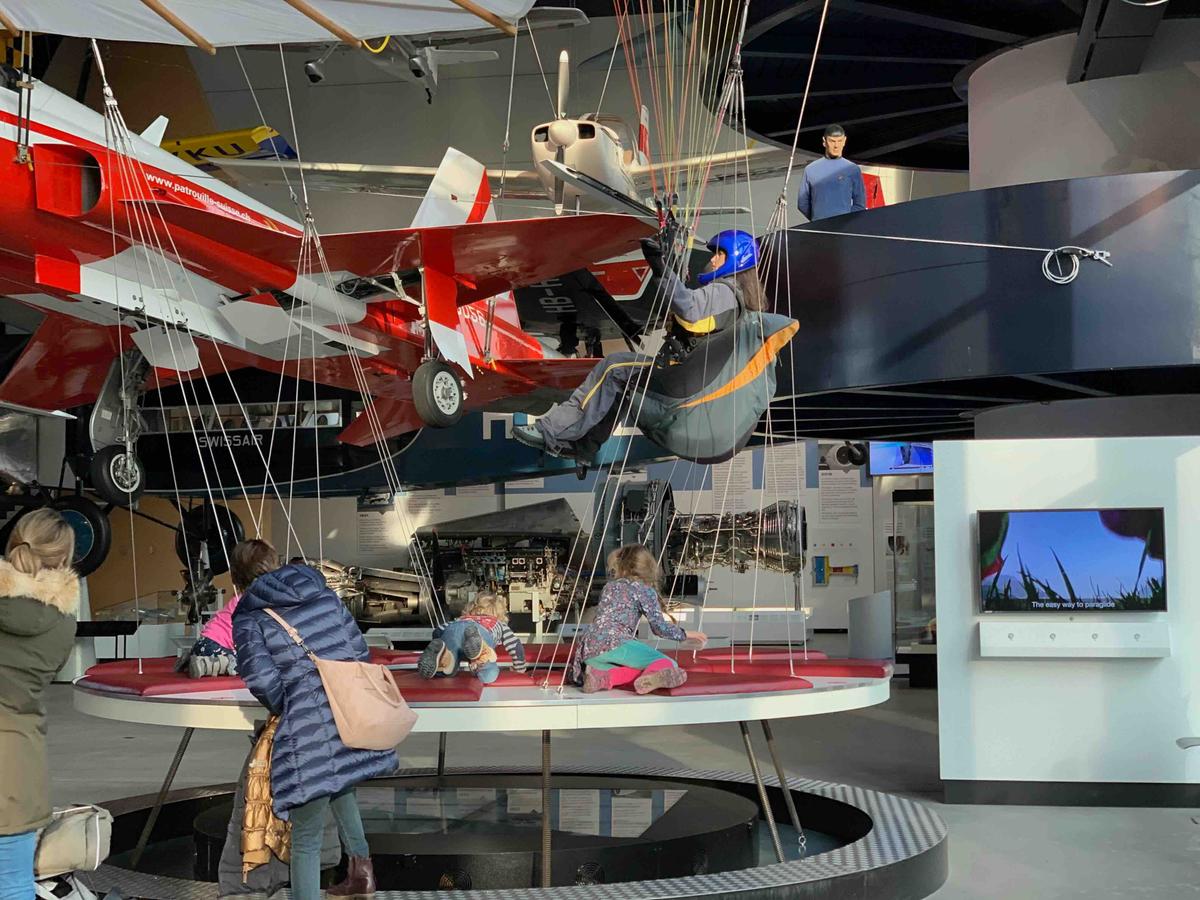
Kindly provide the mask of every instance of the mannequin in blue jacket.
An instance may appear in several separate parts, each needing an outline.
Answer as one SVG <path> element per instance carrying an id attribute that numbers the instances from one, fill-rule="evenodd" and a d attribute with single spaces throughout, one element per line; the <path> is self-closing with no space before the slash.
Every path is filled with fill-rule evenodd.
<path id="1" fill-rule="evenodd" d="M 824 155 L 805 166 L 797 201 L 798 210 L 810 221 L 866 210 L 865 187 L 860 167 L 843 156 L 847 137 L 842 125 L 830 125 L 825 130 L 822 140 Z"/>
<path id="2" fill-rule="evenodd" d="M 350 863 L 346 881 L 324 892 L 327 897 L 369 896 L 376 890 L 373 869 L 354 790 L 359 781 L 394 773 L 399 766 L 395 751 L 352 750 L 342 743 L 316 666 L 266 610 L 273 610 L 294 628 L 314 655 L 321 659 L 366 661 L 370 655 L 360 629 L 339 597 L 326 584 L 321 574 L 306 565 L 289 564 L 257 576 L 243 595 L 233 618 L 239 673 L 254 696 L 273 713 L 281 716 L 274 742 L 270 775 L 275 815 L 291 821 L 291 896 L 296 900 L 320 900 L 320 854 L 325 813 L 332 810 Z"/>

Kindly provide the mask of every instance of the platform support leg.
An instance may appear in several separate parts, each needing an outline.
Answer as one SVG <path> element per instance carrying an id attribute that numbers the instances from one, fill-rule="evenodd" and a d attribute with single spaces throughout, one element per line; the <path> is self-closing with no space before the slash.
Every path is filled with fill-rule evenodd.
<path id="1" fill-rule="evenodd" d="M 548 889 L 551 885 L 551 797 L 550 780 L 551 758 L 551 732 L 544 729 L 541 734 L 542 762 L 541 782 L 542 802 L 541 845 L 541 887 Z"/>
<path id="2" fill-rule="evenodd" d="M 750 766 L 758 792 L 762 809 L 767 822 L 775 852 L 779 862 L 784 862 L 785 858 L 774 815 L 754 750 L 750 733 L 747 723 L 742 720 L 739 725 L 746 749 Z"/>
<path id="3" fill-rule="evenodd" d="M 777 752 L 773 734 L 770 724 L 767 720 L 761 720 L 761 725 L 767 745 L 776 773 L 780 788 L 783 794 L 790 820 L 798 835 L 799 846 L 803 857 L 806 842 L 804 833 L 787 778 Z"/>
<path id="4" fill-rule="evenodd" d="M 447 736 L 445 732 L 439 733 L 439 743 L 437 763 L 437 775 L 440 779 L 445 776 L 446 746 L 447 744 Z"/>
<path id="5" fill-rule="evenodd" d="M 166 798 L 170 790 L 195 729 L 189 726 L 184 732 L 162 785 L 141 832 L 131 859 L 131 868 L 136 869 L 145 850 L 149 839 Z"/>

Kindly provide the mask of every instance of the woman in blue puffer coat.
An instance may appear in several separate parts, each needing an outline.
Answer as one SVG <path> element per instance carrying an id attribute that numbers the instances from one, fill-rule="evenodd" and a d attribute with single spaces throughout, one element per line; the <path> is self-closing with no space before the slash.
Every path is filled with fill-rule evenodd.
<path id="1" fill-rule="evenodd" d="M 292 626 L 317 658 L 336 660 L 368 660 L 369 652 L 358 626 L 342 602 L 313 568 L 292 563 L 258 576 L 244 594 L 233 618 L 239 673 L 254 696 L 281 719 L 275 735 L 271 767 L 273 806 L 278 817 L 291 820 L 291 896 L 296 900 L 320 900 L 320 854 L 326 809 L 332 809 L 350 863 L 347 880 L 325 892 L 328 897 L 371 897 L 375 890 L 374 876 L 354 789 L 363 780 L 394 773 L 399 767 L 396 752 L 350 749 L 341 742 L 329 703 L 315 665 L 266 610 L 273 610 Z M 259 545 L 275 553 L 266 542 L 247 542 L 243 545 Z"/>

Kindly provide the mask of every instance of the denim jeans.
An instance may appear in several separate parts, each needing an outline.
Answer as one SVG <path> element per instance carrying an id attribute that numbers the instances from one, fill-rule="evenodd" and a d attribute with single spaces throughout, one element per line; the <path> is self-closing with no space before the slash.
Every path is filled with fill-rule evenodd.
<path id="1" fill-rule="evenodd" d="M 34 900 L 34 861 L 37 839 L 37 832 L 28 832 L 20 834 L 0 836 L 0 900 Z"/>
<path id="2" fill-rule="evenodd" d="M 463 657 L 463 642 L 469 627 L 478 630 L 483 643 L 494 649 L 495 641 L 492 633 L 475 622 L 468 621 L 453 621 L 446 625 L 440 637 L 454 657 L 456 670 Z M 493 661 L 478 668 L 475 674 L 483 684 L 489 684 L 495 681 L 499 675 L 499 665 Z"/>
<path id="3" fill-rule="evenodd" d="M 290 869 L 291 877 L 291 897 L 295 900 L 321 900 L 320 876 L 322 840 L 326 810 L 330 810 L 335 818 L 343 848 L 348 856 L 367 857 L 370 853 L 356 799 L 355 790 L 351 787 L 336 795 L 317 798 L 291 810 L 290 819 L 292 824 Z"/>

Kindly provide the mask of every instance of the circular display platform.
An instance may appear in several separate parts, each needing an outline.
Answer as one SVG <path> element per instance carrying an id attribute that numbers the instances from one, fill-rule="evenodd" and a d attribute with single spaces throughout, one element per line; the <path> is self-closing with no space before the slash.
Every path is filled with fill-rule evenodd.
<path id="1" fill-rule="evenodd" d="M 812 686 L 797 690 L 756 693 L 727 693 L 678 697 L 654 695 L 640 696 L 627 691 L 612 691 L 588 695 L 573 687 L 514 687 L 485 689 L 478 701 L 410 702 L 418 717 L 414 731 L 432 733 L 507 731 L 549 731 L 707 724 L 798 717 L 858 709 L 887 701 L 890 687 L 888 678 L 841 678 L 805 676 Z M 252 732 L 256 721 L 265 718 L 265 711 L 247 690 L 143 696 L 76 683 L 73 693 L 76 710 L 89 715 L 131 723 Z"/>
<path id="2" fill-rule="evenodd" d="M 557 885 L 627 882 L 747 868 L 759 863 L 758 807 L 751 798 L 715 786 L 691 784 L 683 781 L 567 776 L 554 778 L 550 795 L 553 883 Z M 380 779 L 360 787 L 357 795 L 380 889 L 436 889 L 452 886 L 486 889 L 529 887 L 540 875 L 542 795 L 538 776 L 453 775 L 442 778 Z M 199 814 L 194 821 L 197 879 L 215 881 L 232 809 L 231 799 Z"/>
<path id="3" fill-rule="evenodd" d="M 948 873 L 945 824 L 927 807 L 896 796 L 830 783 L 793 779 L 788 783 L 804 827 L 815 832 L 803 858 L 793 832 L 787 862 L 778 863 L 765 851 L 748 866 L 729 868 L 721 859 L 744 860 L 746 841 L 710 850 L 715 835 L 748 828 L 742 810 L 757 821 L 754 780 L 741 772 L 627 768 L 600 771 L 565 768 L 553 774 L 557 823 L 554 833 L 553 888 L 508 887 L 480 895 L 512 900 L 663 900 L 680 897 L 799 898 L 926 897 L 940 887 Z M 360 787 L 360 800 L 379 871 L 389 865 L 385 845 L 394 840 L 401 869 L 387 870 L 404 888 L 378 891 L 378 900 L 433 900 L 446 894 L 429 880 L 447 875 L 460 886 L 489 890 L 478 882 L 500 871 L 505 852 L 483 852 L 459 856 L 454 869 L 447 870 L 453 855 L 438 847 L 478 810 L 489 807 L 493 791 L 514 827 L 533 802 L 537 780 L 528 770 L 498 769 L 450 773 L 442 783 L 455 792 L 451 807 L 458 812 L 443 823 L 441 813 L 451 796 L 428 793 L 437 780 L 429 770 L 411 770 L 398 777 L 371 781 Z M 130 851 L 154 800 L 150 796 L 109 804 L 116 817 L 111 861 L 86 877 L 94 891 L 120 889 L 125 895 L 157 900 L 216 900 L 217 884 L 172 875 L 180 864 L 195 865 L 188 853 L 198 815 L 227 803 L 231 785 L 176 792 L 169 797 L 139 872 L 115 865 Z M 629 862 L 662 874 L 618 882 L 624 861 L 607 865 L 601 856 L 612 836 L 614 802 Z M 516 869 L 528 879 L 539 855 L 528 852 L 521 837 L 494 835 L 485 839 L 512 842 Z M 784 793 L 768 778 L 771 807 L 784 817 Z M 721 809 L 710 816 L 690 807 L 689 795 L 701 804 L 719 798 Z M 408 843 L 433 851 L 428 867 L 417 853 L 402 853 Z M 654 845 L 670 847 L 673 860 L 654 861 Z M 222 813 L 214 813 L 205 833 L 215 830 Z M 404 801 L 402 816 L 396 817 L 399 799 Z"/>

